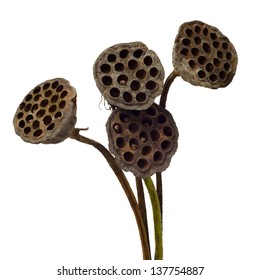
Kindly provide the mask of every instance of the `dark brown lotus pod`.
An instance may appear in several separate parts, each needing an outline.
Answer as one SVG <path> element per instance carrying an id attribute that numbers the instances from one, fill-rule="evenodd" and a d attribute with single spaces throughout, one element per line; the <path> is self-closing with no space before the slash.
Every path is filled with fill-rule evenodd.
<path id="1" fill-rule="evenodd" d="M 106 125 L 108 135 L 110 152 L 114 154 L 117 163 L 124 171 L 130 171 L 137 177 L 145 178 L 150 176 L 157 172 L 162 172 L 169 166 L 171 158 L 177 150 L 178 142 L 178 130 L 171 114 L 164 108 L 154 103 L 152 106 L 145 110 L 135 110 L 115 109 L 111 114 Z"/>
<path id="2" fill-rule="evenodd" d="M 38 85 L 27 94 L 19 106 L 15 114 L 13 121 L 15 132 L 25 141 L 35 144 L 42 143 L 46 144 L 53 143 L 57 143 L 61 142 L 71 135 L 76 123 L 76 91 L 67 80 L 60 78 L 55 78 L 57 79 L 48 80 Z"/>
<path id="3" fill-rule="evenodd" d="M 235 74 L 238 61 L 237 53 L 233 45 L 226 36 L 225 36 L 216 28 L 200 21 L 193 21 L 184 23 L 180 26 L 179 31 L 176 37 L 173 52 L 173 65 L 178 74 L 186 81 L 196 86 L 201 86 L 216 89 L 220 87 L 226 87 L 232 80 Z"/>
<path id="4" fill-rule="evenodd" d="M 109 104 L 117 107 L 127 109 L 142 110 L 151 106 L 155 98 L 156 97 L 161 94 L 163 88 L 164 70 L 162 65 L 156 53 L 151 50 L 148 50 L 147 46 L 141 42 L 132 42 L 130 43 L 123 43 L 115 45 L 105 50 L 100 54 L 95 63 L 93 68 L 96 84 L 102 94 Z"/>

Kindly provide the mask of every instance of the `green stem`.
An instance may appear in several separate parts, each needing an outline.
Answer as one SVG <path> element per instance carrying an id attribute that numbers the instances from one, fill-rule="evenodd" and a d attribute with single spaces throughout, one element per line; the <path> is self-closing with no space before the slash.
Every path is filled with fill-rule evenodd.
<path id="1" fill-rule="evenodd" d="M 154 225 L 155 243 L 155 260 L 162 260 L 163 258 L 163 251 L 162 232 L 162 228 L 161 215 L 160 204 L 156 190 L 152 180 L 150 177 L 144 179 L 145 184 L 147 188 L 150 198 L 152 206 L 153 214 Z"/>

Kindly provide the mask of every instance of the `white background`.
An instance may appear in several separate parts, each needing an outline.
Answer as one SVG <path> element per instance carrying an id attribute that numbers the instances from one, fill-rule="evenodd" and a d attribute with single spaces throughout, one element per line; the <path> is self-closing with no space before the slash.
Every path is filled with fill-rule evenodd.
<path id="1" fill-rule="evenodd" d="M 139 0 L 123 1 L 65 1 L 11 1 L 0 1 L 0 64 L 1 96 L 0 125 L 0 279 L 88 279 L 82 278 L 57 276 L 55 271 L 63 265 L 67 267 L 81 266 L 87 268 L 118 266 L 122 267 L 149 268 L 155 265 L 172 266 L 205 266 L 204 275 L 195 279 L 259 279 L 260 243 L 259 216 L 260 212 L 259 195 L 260 180 L 259 175 L 260 142 L 259 123 L 260 119 L 259 64 L 259 15 L 256 1 L 143 1 Z M 69 139 L 58 145 L 33 145 L 23 142 L 14 132 L 12 120 L 17 107 L 27 93 L 36 85 L 50 78 L 65 77 L 78 90 L 78 127 L 90 127 L 86 135 L 108 146 L 105 125 L 110 112 L 104 108 L 101 97 L 93 78 L 92 67 L 97 56 L 107 47 L 122 42 L 141 41 L 158 54 L 165 68 L 166 76 L 172 71 L 172 46 L 179 27 L 183 22 L 198 19 L 220 29 L 235 45 L 239 58 L 237 73 L 233 81 L 227 88 L 214 90 L 191 86 L 178 77 L 170 89 L 167 107 L 172 113 L 180 131 L 179 148 L 164 176 L 164 262 L 143 262 L 137 227 L 132 211 L 124 194 L 114 175 L 101 155 L 91 147 Z M 133 175 L 126 173 L 134 188 Z M 157 276 L 163 279 L 173 279 L 173 276 Z M 147 200 L 149 215 L 151 209 Z M 151 239 L 153 233 L 150 223 Z"/>

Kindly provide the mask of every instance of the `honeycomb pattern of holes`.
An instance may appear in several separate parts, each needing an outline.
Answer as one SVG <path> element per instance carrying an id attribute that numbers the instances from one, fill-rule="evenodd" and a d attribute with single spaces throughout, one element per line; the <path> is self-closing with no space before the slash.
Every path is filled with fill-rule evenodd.
<path id="1" fill-rule="evenodd" d="M 220 59 L 224 58 L 223 57 L 223 52 L 221 51 L 217 51 L 217 57 Z"/>
<path id="2" fill-rule="evenodd" d="M 40 110 L 36 113 L 36 117 L 39 118 L 43 117 L 46 111 L 44 110 L 46 109 L 42 109 Z"/>
<path id="3" fill-rule="evenodd" d="M 202 70 L 198 71 L 198 76 L 200 79 L 204 79 L 206 77 L 206 73 Z"/>
<path id="4" fill-rule="evenodd" d="M 111 88 L 109 94 L 110 92 L 110 96 L 114 98 L 118 98 L 120 94 L 120 90 L 118 88 L 114 87 L 115 88 Z"/>
<path id="5" fill-rule="evenodd" d="M 41 87 L 39 86 L 37 86 L 33 91 L 34 94 L 38 94 L 41 90 Z"/>
<path id="6" fill-rule="evenodd" d="M 57 110 L 57 106 L 55 105 L 51 105 L 49 109 L 50 114 L 51 113 L 53 113 Z"/>
<path id="7" fill-rule="evenodd" d="M 32 106 L 32 105 L 33 104 L 30 103 L 26 104 L 26 105 L 24 109 L 24 111 L 29 112 Z"/>
<path id="8" fill-rule="evenodd" d="M 37 94 L 36 96 L 35 94 L 34 101 L 38 101 L 42 98 L 41 94 Z"/>
<path id="9" fill-rule="evenodd" d="M 156 109 L 152 106 L 150 107 L 147 109 L 146 108 L 146 113 L 151 116 L 155 116 L 156 114 Z"/>
<path id="10" fill-rule="evenodd" d="M 186 48 L 182 48 L 184 49 L 181 49 L 180 53 L 185 56 L 187 56 L 189 52 L 190 51 Z"/>
<path id="11" fill-rule="evenodd" d="M 207 27 L 204 27 L 203 31 L 203 35 L 206 36 L 208 35 L 208 31 L 209 32 Z"/>
<path id="12" fill-rule="evenodd" d="M 140 79 L 144 79 L 146 76 L 146 71 L 143 69 L 141 69 L 136 72 L 136 77 Z"/>
<path id="13" fill-rule="evenodd" d="M 26 104 L 27 103 L 23 102 L 21 104 L 20 102 L 19 109 L 22 110 L 23 110 Z"/>
<path id="14" fill-rule="evenodd" d="M 62 109 L 66 106 L 66 102 L 67 101 L 63 100 L 59 103 L 59 108 Z"/>
<path id="15" fill-rule="evenodd" d="M 152 65 L 153 61 L 152 57 L 150 56 L 146 56 L 144 59 L 144 63 L 147 67 L 148 66 Z"/>
<path id="16" fill-rule="evenodd" d="M 119 72 L 124 70 L 124 65 L 121 63 L 116 63 L 114 67 L 116 71 L 118 71 Z"/>
<path id="17" fill-rule="evenodd" d="M 159 73 L 159 71 L 156 67 L 152 67 L 150 70 L 150 74 L 152 77 L 156 77 Z"/>
<path id="18" fill-rule="evenodd" d="M 64 86 L 63 85 L 59 85 L 56 89 L 56 92 L 62 92 L 64 88 Z"/>
<path id="19" fill-rule="evenodd" d="M 146 156 L 150 154 L 152 150 L 151 146 L 147 146 L 149 145 L 145 146 L 142 148 L 142 153 L 145 157 Z"/>
<path id="20" fill-rule="evenodd" d="M 130 116 L 128 114 L 122 113 L 119 115 L 119 118 L 122 123 L 126 123 L 130 120 Z"/>
<path id="21" fill-rule="evenodd" d="M 30 94 L 29 94 L 25 97 L 25 101 L 28 102 L 32 99 L 32 95 Z"/>
<path id="22" fill-rule="evenodd" d="M 137 110 L 132 110 L 131 113 L 133 116 L 138 117 L 141 113 L 141 111 Z"/>
<path id="23" fill-rule="evenodd" d="M 41 123 L 37 120 L 35 120 L 32 125 L 32 127 L 35 131 L 35 129 L 39 128 L 40 124 Z"/>
<path id="24" fill-rule="evenodd" d="M 53 88 L 51 89 L 54 89 L 58 87 L 59 83 L 58 81 L 55 81 L 53 82 L 51 87 Z"/>
<path id="25" fill-rule="evenodd" d="M 203 43 L 203 49 L 206 53 L 210 53 L 211 51 L 211 46 L 207 43 Z"/>
<path id="26" fill-rule="evenodd" d="M 214 68 L 213 64 L 212 63 L 208 63 L 206 66 L 206 71 L 208 72 L 212 72 Z"/>
<path id="27" fill-rule="evenodd" d="M 127 49 L 122 49 L 124 50 L 121 50 L 119 54 L 120 58 L 126 58 L 128 56 L 129 52 Z"/>
<path id="28" fill-rule="evenodd" d="M 119 75 L 117 79 L 118 84 L 123 86 L 127 84 L 128 78 L 126 75 Z M 111 78 L 111 82 L 112 84 L 112 80 Z"/>
<path id="29" fill-rule="evenodd" d="M 68 93 L 68 91 L 64 90 L 66 91 L 64 91 L 60 94 L 60 98 L 62 98 L 62 99 L 66 97 Z"/>
<path id="30" fill-rule="evenodd" d="M 49 115 L 48 115 L 43 118 L 43 122 L 46 126 L 50 124 L 52 121 L 52 117 Z"/>
<path id="31" fill-rule="evenodd" d="M 145 131 L 141 131 L 139 135 L 139 138 L 142 143 L 143 143 L 147 142 L 148 138 L 148 136 L 146 132 Z"/>
<path id="32" fill-rule="evenodd" d="M 156 151 L 153 156 L 153 161 L 157 163 L 162 163 L 164 159 L 164 156 L 162 152 L 158 151 Z"/>
<path id="33" fill-rule="evenodd" d="M 182 44 L 185 46 L 189 46 L 191 43 L 190 39 L 185 38 L 182 40 Z"/>
<path id="34" fill-rule="evenodd" d="M 219 77 L 221 80 L 225 80 L 226 76 L 226 73 L 224 71 L 220 71 L 219 73 Z"/>
<path id="35" fill-rule="evenodd" d="M 42 135 L 43 131 L 41 129 L 37 129 L 33 134 L 34 137 L 40 137 Z"/>
<path id="36" fill-rule="evenodd" d="M 160 124 L 164 124 L 167 120 L 166 116 L 164 114 L 160 114 L 157 119 L 158 123 Z"/>
<path id="37" fill-rule="evenodd" d="M 143 158 L 142 158 L 137 161 L 137 165 L 141 170 L 145 170 L 149 168 L 149 164 L 147 160 Z"/>
<path id="38" fill-rule="evenodd" d="M 229 60 L 233 59 L 231 58 L 233 57 L 231 52 L 227 52 L 226 54 L 226 58 Z"/>
<path id="39" fill-rule="evenodd" d="M 142 49 L 138 49 L 133 52 L 133 56 L 137 58 L 140 58 L 144 52 Z"/>
<path id="40" fill-rule="evenodd" d="M 221 63 L 219 59 L 218 58 L 214 58 L 213 60 L 213 64 L 217 67 L 219 67 Z"/>
<path id="41" fill-rule="evenodd" d="M 130 151 L 126 151 L 123 155 L 124 160 L 127 162 L 133 162 L 134 160 L 134 154 L 131 152 Z"/>
<path id="42" fill-rule="evenodd" d="M 219 48 L 220 47 L 220 43 L 218 41 L 214 41 L 213 44 L 214 48 Z"/>
<path id="43" fill-rule="evenodd" d="M 130 88 L 134 91 L 138 91 L 140 89 L 140 85 L 139 81 L 135 80 L 133 80 L 130 85 Z"/>
<path id="44" fill-rule="evenodd" d="M 122 126 L 120 124 L 116 123 L 113 125 L 113 129 L 115 133 L 121 134 L 123 131 Z"/>
<path id="45" fill-rule="evenodd" d="M 49 102 L 47 99 L 45 99 L 40 102 L 40 106 L 43 108 L 47 106 Z"/>
<path id="46" fill-rule="evenodd" d="M 197 25 L 197 27 L 196 25 L 194 29 L 197 34 L 200 34 L 201 32 L 201 27 Z"/>
<path id="47" fill-rule="evenodd" d="M 101 65 L 100 68 L 101 72 L 106 73 L 106 74 L 110 72 L 111 70 L 111 66 L 109 64 L 105 63 Z"/>
<path id="48" fill-rule="evenodd" d="M 222 48 L 225 50 L 229 49 L 227 48 L 229 47 L 227 42 L 223 42 L 222 44 Z"/>
<path id="49" fill-rule="evenodd" d="M 194 48 L 191 49 L 191 52 L 193 56 L 197 56 L 199 53 L 199 49 L 194 47 Z"/>
<path id="50" fill-rule="evenodd" d="M 172 148 L 172 143 L 168 140 L 163 140 L 161 143 L 161 149 L 165 151 L 166 152 L 170 151 Z"/>
<path id="51" fill-rule="evenodd" d="M 56 94 L 52 96 L 51 101 L 52 103 L 56 103 L 57 102 L 59 98 L 58 94 Z"/>
<path id="52" fill-rule="evenodd" d="M 121 149 L 122 148 L 124 148 L 126 144 L 125 139 L 122 137 L 118 137 L 116 141 L 116 146 Z"/>
<path id="53" fill-rule="evenodd" d="M 102 79 L 102 83 L 106 86 L 110 86 L 112 83 L 112 78 L 109 76 L 104 76 Z"/>
<path id="54" fill-rule="evenodd" d="M 151 138 L 153 142 L 157 142 L 160 138 L 160 133 L 157 131 L 159 130 L 153 129 L 150 133 Z"/>
<path id="55" fill-rule="evenodd" d="M 125 91 L 123 94 L 123 98 L 126 103 L 131 103 L 133 101 L 133 97 L 132 96 L 129 92 Z"/>
<path id="56" fill-rule="evenodd" d="M 193 35 L 193 31 L 191 29 L 187 28 L 185 31 L 187 36 L 191 37 Z"/>
<path id="57" fill-rule="evenodd" d="M 154 81 L 151 80 L 147 82 L 146 85 L 146 89 L 150 90 L 154 90 L 157 86 L 157 83 Z"/>
<path id="58" fill-rule="evenodd" d="M 217 81 L 217 76 L 215 74 L 211 74 L 209 77 L 210 81 L 214 83 L 215 82 Z"/>
<path id="59" fill-rule="evenodd" d="M 137 69 L 138 65 L 138 61 L 134 60 L 136 59 L 132 59 L 128 61 L 128 67 L 130 70 L 134 70 Z"/>
<path id="60" fill-rule="evenodd" d="M 133 138 L 131 140 L 130 138 L 129 145 L 132 150 L 136 150 L 138 148 L 138 144 L 139 144 L 137 139 Z"/>
<path id="61" fill-rule="evenodd" d="M 39 104 L 34 104 L 31 109 L 31 112 L 34 113 L 37 111 L 39 106 L 37 105 Z"/>
<path id="62" fill-rule="evenodd" d="M 227 71 L 231 70 L 230 69 L 230 64 L 226 62 L 225 64 L 224 62 L 224 69 Z"/>
<path id="63" fill-rule="evenodd" d="M 43 90 L 47 90 L 50 86 L 50 83 L 48 82 L 43 85 Z"/>
<path id="64" fill-rule="evenodd" d="M 206 62 L 206 57 L 205 56 L 202 56 L 198 57 L 198 62 L 199 64 L 204 65 Z"/>
<path id="65" fill-rule="evenodd" d="M 189 60 L 189 62 L 188 63 L 191 68 L 195 69 L 196 67 L 196 62 L 193 60 Z"/>
<path id="66" fill-rule="evenodd" d="M 151 119 L 152 118 L 146 117 L 142 119 L 142 122 L 143 126 L 147 127 L 151 127 L 153 123 L 153 120 Z"/>
<path id="67" fill-rule="evenodd" d="M 29 127 L 25 127 L 24 129 L 24 133 L 27 134 L 29 134 L 31 132 L 31 128 Z"/>
<path id="68" fill-rule="evenodd" d="M 19 112 L 16 116 L 17 119 L 21 119 L 23 116 L 24 115 L 23 112 Z"/>
<path id="69" fill-rule="evenodd" d="M 168 137 L 172 137 L 173 135 L 173 131 L 171 127 L 169 126 L 165 126 L 163 129 L 163 131 L 164 135 Z"/>
<path id="70" fill-rule="evenodd" d="M 107 56 L 107 60 L 110 62 L 115 62 L 116 60 L 116 55 L 114 54 L 110 54 Z"/>
<path id="71" fill-rule="evenodd" d="M 24 128 L 25 124 L 25 121 L 23 120 L 21 120 L 18 125 L 20 128 Z"/>
<path id="72" fill-rule="evenodd" d="M 147 96 L 146 95 L 144 92 L 141 92 L 137 93 L 136 97 L 136 101 L 142 103 L 140 102 L 145 102 Z"/>
<path id="73" fill-rule="evenodd" d="M 133 134 L 137 132 L 139 128 L 137 124 L 135 123 L 131 123 L 130 125 L 129 123 L 128 130 Z"/>
<path id="74" fill-rule="evenodd" d="M 53 130 L 55 126 L 54 122 L 53 124 L 52 122 L 47 128 L 48 131 Z"/>
<path id="75" fill-rule="evenodd" d="M 26 120 L 28 123 L 32 122 L 33 118 L 33 115 L 30 114 L 26 116 Z"/>
<path id="76" fill-rule="evenodd" d="M 54 118 L 56 118 L 57 119 L 62 117 L 62 112 L 58 111 L 54 116 Z"/>
<path id="77" fill-rule="evenodd" d="M 201 38 L 197 37 L 196 38 L 195 36 L 194 41 L 198 46 L 201 42 Z"/>
<path id="78" fill-rule="evenodd" d="M 52 95 L 52 91 L 51 90 L 47 90 L 44 95 L 45 95 L 46 98 L 50 97 Z"/>

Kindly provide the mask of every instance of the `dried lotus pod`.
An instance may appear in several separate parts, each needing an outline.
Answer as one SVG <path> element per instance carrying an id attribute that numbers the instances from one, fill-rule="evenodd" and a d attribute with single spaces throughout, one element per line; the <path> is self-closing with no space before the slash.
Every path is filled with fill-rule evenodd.
<path id="1" fill-rule="evenodd" d="M 61 142 L 71 135 L 76 123 L 76 91 L 67 80 L 60 78 L 55 78 L 57 79 L 48 80 L 38 85 L 27 94 L 19 106 L 15 114 L 13 121 L 16 134 L 20 136 L 25 141 L 35 144 L 42 143 L 46 144 L 53 143 L 57 143 Z"/>
<path id="2" fill-rule="evenodd" d="M 111 105 L 121 108 L 133 110 L 142 110 L 151 106 L 155 98 L 156 97 L 161 94 L 163 88 L 164 70 L 162 65 L 156 53 L 151 50 L 148 50 L 147 46 L 141 42 L 132 42 L 130 43 L 123 43 L 115 45 L 103 51 L 96 60 L 93 68 L 94 76 L 97 86 L 104 97 Z"/>
<path id="3" fill-rule="evenodd" d="M 180 26 L 179 31 L 176 37 L 173 52 L 173 65 L 178 74 L 186 81 L 196 86 L 201 86 L 216 89 L 220 87 L 226 87 L 232 80 L 235 74 L 238 61 L 237 53 L 233 45 L 226 36 L 225 36 L 216 28 L 200 21 L 193 21 L 184 23 Z"/>
<path id="4" fill-rule="evenodd" d="M 131 171 L 136 177 L 145 178 L 150 176 L 157 172 L 162 172 L 169 166 L 171 159 L 177 149 L 178 143 L 178 130 L 171 114 L 164 108 L 154 103 L 152 106 L 145 110 L 135 110 L 115 109 L 111 114 L 106 125 L 108 135 L 110 152 L 114 154 L 117 163 L 124 171 Z"/>

